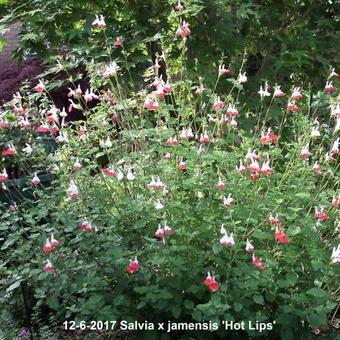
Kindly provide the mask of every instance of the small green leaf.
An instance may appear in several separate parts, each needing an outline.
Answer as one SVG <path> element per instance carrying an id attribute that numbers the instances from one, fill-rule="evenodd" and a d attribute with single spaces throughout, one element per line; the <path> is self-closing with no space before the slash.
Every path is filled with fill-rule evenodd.
<path id="1" fill-rule="evenodd" d="M 21 283 L 21 280 L 17 280 L 19 281 L 14 282 L 11 286 L 6 289 L 7 292 L 10 292 L 15 289 L 19 287 Z"/>

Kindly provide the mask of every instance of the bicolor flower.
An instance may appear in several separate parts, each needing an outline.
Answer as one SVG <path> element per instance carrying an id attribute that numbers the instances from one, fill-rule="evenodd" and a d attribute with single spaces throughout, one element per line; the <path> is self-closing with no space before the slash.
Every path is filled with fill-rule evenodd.
<path id="1" fill-rule="evenodd" d="M 285 96 L 285 94 L 280 88 L 280 86 L 275 86 L 274 90 L 273 97 L 275 97 L 279 98 Z"/>
<path id="2" fill-rule="evenodd" d="M 313 166 L 313 171 L 318 174 L 321 174 L 322 172 L 321 166 L 317 163 L 319 162 L 315 162 Z"/>
<path id="3" fill-rule="evenodd" d="M 176 32 L 176 35 L 179 36 L 183 37 L 183 38 L 187 37 L 191 34 L 191 30 L 189 28 L 189 24 L 185 21 L 183 21 L 179 26 Z"/>
<path id="4" fill-rule="evenodd" d="M 275 239 L 278 243 L 283 244 L 287 244 L 289 241 L 288 237 L 286 236 L 284 231 L 276 229 L 275 235 Z"/>
<path id="5" fill-rule="evenodd" d="M 229 75 L 231 72 L 229 68 L 228 70 L 225 66 L 225 64 L 221 64 L 220 66 L 219 64 L 218 72 L 219 76 L 225 75 Z"/>
<path id="6" fill-rule="evenodd" d="M 261 271 L 265 269 L 265 267 L 262 262 L 262 259 L 261 258 L 257 258 L 253 252 L 252 259 L 252 264 L 256 267 Z"/>
<path id="7" fill-rule="evenodd" d="M 311 155 L 311 153 L 309 151 L 309 146 L 307 143 L 306 146 L 301 150 L 299 154 L 301 158 L 306 159 L 308 159 Z"/>
<path id="8" fill-rule="evenodd" d="M 234 199 L 231 196 L 231 194 L 229 194 L 228 197 L 225 197 L 224 195 L 223 202 L 223 203 L 225 207 L 229 207 L 234 203 Z"/>
<path id="9" fill-rule="evenodd" d="M 269 158 L 268 160 L 263 163 L 260 170 L 261 174 L 268 176 L 269 175 L 273 172 L 273 169 L 269 166 L 270 162 Z"/>
<path id="10" fill-rule="evenodd" d="M 200 144 L 209 144 L 211 141 L 206 131 L 204 131 L 201 135 L 199 141 Z"/>
<path id="11" fill-rule="evenodd" d="M 181 160 L 178 165 L 178 169 L 181 171 L 186 171 L 188 168 L 186 164 L 183 160 Z"/>
<path id="12" fill-rule="evenodd" d="M 223 106 L 224 104 L 222 100 L 221 102 L 219 95 L 215 100 L 215 101 L 212 107 L 215 110 L 220 110 Z"/>
<path id="13" fill-rule="evenodd" d="M 301 110 L 294 102 L 288 102 L 287 106 L 287 110 L 291 111 L 298 112 Z"/>
<path id="14" fill-rule="evenodd" d="M 340 263 L 340 246 L 339 244 L 337 248 L 334 247 L 332 251 L 331 260 L 332 263 Z"/>
<path id="15" fill-rule="evenodd" d="M 314 216 L 317 218 L 321 221 L 325 221 L 329 220 L 330 216 L 325 213 L 323 208 L 322 207 L 319 211 L 319 209 L 315 208 L 315 211 Z"/>
<path id="16" fill-rule="evenodd" d="M 72 167 L 74 171 L 80 170 L 82 167 L 81 162 L 80 164 L 78 157 L 75 162 L 74 162 Z"/>
<path id="17" fill-rule="evenodd" d="M 245 83 L 249 80 L 248 79 L 246 75 L 246 72 L 242 73 L 240 73 L 237 80 L 239 83 Z"/>
<path id="18" fill-rule="evenodd" d="M 8 180 L 8 174 L 5 168 L 4 168 L 2 172 L 0 172 L 0 182 L 6 182 L 4 181 Z"/>
<path id="19" fill-rule="evenodd" d="M 112 166 L 107 166 L 109 167 L 103 168 L 102 167 L 101 172 L 108 177 L 114 177 L 116 176 L 116 172 L 114 170 Z"/>
<path id="20" fill-rule="evenodd" d="M 291 97 L 292 99 L 297 101 L 303 98 L 303 95 L 301 94 L 300 87 L 294 87 L 292 93 Z"/>
<path id="21" fill-rule="evenodd" d="M 41 122 L 41 123 L 36 129 L 37 132 L 41 133 L 45 133 L 49 132 L 50 128 L 49 127 L 45 122 Z"/>
<path id="22" fill-rule="evenodd" d="M 12 144 L 8 144 L 7 148 L 6 149 L 2 151 L 2 155 L 5 156 L 10 156 L 15 155 L 17 154 L 15 146 Z"/>
<path id="23" fill-rule="evenodd" d="M 220 190 L 224 190 L 225 186 L 225 184 L 221 179 L 220 177 L 219 180 L 217 184 L 216 183 L 216 188 Z"/>
<path id="24" fill-rule="evenodd" d="M 96 15 L 96 19 L 92 22 L 92 26 L 96 27 L 94 28 L 102 29 L 106 28 L 106 25 L 105 20 L 103 15 L 99 15 L 101 16 Z"/>
<path id="25" fill-rule="evenodd" d="M 155 208 L 155 209 L 159 210 L 164 208 L 164 205 L 159 201 L 161 200 L 157 200 L 154 206 Z"/>
<path id="26" fill-rule="evenodd" d="M 150 110 L 158 110 L 160 109 L 159 102 L 158 104 L 157 100 L 154 100 L 150 98 L 146 98 L 144 104 L 144 108 Z"/>
<path id="27" fill-rule="evenodd" d="M 133 173 L 131 169 L 129 169 L 127 174 L 126 176 L 127 180 L 132 181 L 135 179 L 135 175 Z"/>
<path id="28" fill-rule="evenodd" d="M 248 239 L 247 238 L 245 249 L 246 252 L 251 253 L 254 251 L 254 246 L 250 243 Z"/>
<path id="29" fill-rule="evenodd" d="M 204 285 L 208 287 L 211 292 L 215 292 L 219 290 L 220 288 L 218 283 L 215 279 L 215 277 L 212 277 L 210 273 L 208 271 L 206 279 L 203 282 Z"/>
<path id="30" fill-rule="evenodd" d="M 278 217 L 277 213 L 276 216 L 273 216 L 272 213 L 270 213 L 268 219 L 269 223 L 270 223 L 277 226 L 282 225 L 282 223 Z"/>
<path id="31" fill-rule="evenodd" d="M 241 159 L 238 166 L 236 164 L 236 170 L 241 174 L 243 174 L 246 170 L 246 168 L 243 164 Z"/>
<path id="32" fill-rule="evenodd" d="M 258 92 L 259 95 L 260 93 L 261 98 L 268 96 L 270 96 L 270 92 L 268 91 L 269 87 L 267 82 L 266 81 L 264 88 L 261 84 L 260 89 Z"/>
<path id="33" fill-rule="evenodd" d="M 330 93 L 334 91 L 335 89 L 335 88 L 332 81 L 328 81 L 328 83 L 327 81 L 324 89 L 324 92 Z"/>
<path id="34" fill-rule="evenodd" d="M 34 175 L 34 176 L 31 182 L 32 182 L 33 185 L 39 185 L 41 182 L 38 176 L 37 175 L 36 171 Z"/>
<path id="35" fill-rule="evenodd" d="M 44 271 L 48 273 L 54 272 L 54 268 L 51 262 L 49 261 L 51 260 L 47 260 L 47 262 L 45 266 L 44 267 Z"/>
<path id="36" fill-rule="evenodd" d="M 334 196 L 333 196 L 331 205 L 334 207 L 340 207 L 340 194 L 338 197 Z"/>
<path id="37" fill-rule="evenodd" d="M 330 151 L 330 153 L 331 155 L 335 155 L 339 154 L 339 138 L 337 138 L 334 142 Z"/>
<path id="38" fill-rule="evenodd" d="M 123 41 L 118 37 L 117 37 L 114 43 L 114 46 L 117 47 L 118 47 L 123 45 Z"/>
<path id="39" fill-rule="evenodd" d="M 133 273 L 139 270 L 141 267 L 137 258 L 137 255 L 134 260 L 130 260 L 130 262 L 127 268 L 127 272 L 129 273 Z"/>
<path id="40" fill-rule="evenodd" d="M 45 253 L 49 253 L 53 251 L 54 249 L 54 248 L 49 239 L 46 239 L 46 241 L 43 247 L 43 252 Z"/>
<path id="41" fill-rule="evenodd" d="M 180 1 L 178 1 L 177 5 L 175 7 L 176 11 L 181 12 L 182 12 L 184 8 Z"/>
<path id="42" fill-rule="evenodd" d="M 70 184 L 67 190 L 67 193 L 69 197 L 73 199 L 77 198 L 79 194 L 77 185 L 75 183 L 72 179 L 70 183 Z"/>
<path id="43" fill-rule="evenodd" d="M 199 85 L 201 86 L 196 86 L 195 94 L 202 94 L 204 92 L 205 88 L 204 89 L 203 85 Z"/>
<path id="44" fill-rule="evenodd" d="M 87 221 L 83 221 L 85 222 L 81 222 L 79 225 L 84 231 L 85 233 L 89 233 L 93 231 L 93 227 L 91 223 Z"/>
<path id="45" fill-rule="evenodd" d="M 155 233 L 155 237 L 158 238 L 164 238 L 165 234 L 164 230 L 161 226 L 159 223 L 158 228 Z"/>
<path id="46" fill-rule="evenodd" d="M 36 88 L 34 88 L 36 92 L 41 93 L 45 91 L 45 87 L 43 82 L 40 80 L 39 79 L 39 83 L 34 87 Z"/>
<path id="47" fill-rule="evenodd" d="M 230 116 L 230 117 L 234 117 L 239 115 L 239 113 L 234 104 L 229 104 L 228 108 L 227 109 L 226 114 Z"/>

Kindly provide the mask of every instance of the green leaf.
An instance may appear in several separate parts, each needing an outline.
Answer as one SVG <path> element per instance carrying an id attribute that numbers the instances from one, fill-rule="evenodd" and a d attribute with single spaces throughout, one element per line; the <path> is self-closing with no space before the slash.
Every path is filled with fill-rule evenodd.
<path id="1" fill-rule="evenodd" d="M 53 296 L 48 297 L 47 302 L 48 306 L 54 310 L 56 310 L 57 311 L 59 307 L 58 297 L 55 295 L 51 295 Z"/>
<path id="2" fill-rule="evenodd" d="M 310 193 L 306 192 L 301 192 L 299 193 L 298 193 L 294 196 L 301 198 L 310 198 Z"/>
<path id="3" fill-rule="evenodd" d="M 173 315 L 176 319 L 178 319 L 181 313 L 181 308 L 178 306 L 176 306 L 172 308 L 171 311 Z"/>
<path id="4" fill-rule="evenodd" d="M 260 305 L 264 304 L 264 300 L 263 296 L 259 295 L 255 295 L 253 298 L 254 302 L 258 304 L 262 304 Z"/>
<path id="5" fill-rule="evenodd" d="M 244 306 L 240 303 L 234 303 L 234 310 L 237 312 L 241 311 L 243 307 Z"/>
<path id="6" fill-rule="evenodd" d="M 17 280 L 19 281 L 14 282 L 11 286 L 6 289 L 6 292 L 10 292 L 19 287 L 21 283 L 21 280 Z"/>

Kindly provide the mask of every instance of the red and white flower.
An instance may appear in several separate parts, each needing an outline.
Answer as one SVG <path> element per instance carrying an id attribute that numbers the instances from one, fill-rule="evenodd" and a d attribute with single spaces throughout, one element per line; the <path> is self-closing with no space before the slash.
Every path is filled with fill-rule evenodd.
<path id="1" fill-rule="evenodd" d="M 185 21 L 183 21 L 179 26 L 176 32 L 176 35 L 179 36 L 183 37 L 183 38 L 187 37 L 191 34 L 191 30 L 189 28 L 189 24 Z"/>
<path id="2" fill-rule="evenodd" d="M 178 169 L 181 171 L 185 171 L 189 168 L 188 167 L 184 161 L 182 160 L 181 160 L 178 165 Z"/>
<path id="3" fill-rule="evenodd" d="M 0 183 L 2 182 L 6 182 L 4 181 L 8 180 L 8 174 L 5 168 L 4 168 L 2 172 L 0 172 Z"/>
<path id="4" fill-rule="evenodd" d="M 144 104 L 144 108 L 150 110 L 159 110 L 160 108 L 160 106 L 158 102 L 156 101 L 158 100 L 154 100 L 150 98 L 146 98 Z"/>
<path id="5" fill-rule="evenodd" d="M 236 170 L 241 174 L 243 174 L 246 170 L 246 168 L 243 164 L 241 159 L 238 166 L 236 164 Z"/>
<path id="6" fill-rule="evenodd" d="M 249 80 L 248 79 L 246 75 L 246 72 L 242 73 L 239 73 L 237 80 L 239 83 L 245 83 Z"/>
<path id="7" fill-rule="evenodd" d="M 231 117 L 239 116 L 239 113 L 234 104 L 229 104 L 228 108 L 227 109 L 226 114 Z"/>
<path id="8" fill-rule="evenodd" d="M 211 143 L 211 141 L 206 131 L 204 131 L 201 135 L 199 141 L 200 144 L 207 144 Z"/>
<path id="9" fill-rule="evenodd" d="M 212 277 L 210 273 L 208 271 L 206 279 L 203 282 L 204 285 L 208 287 L 211 292 L 215 292 L 219 290 L 220 288 L 218 283 L 215 279 L 215 277 Z"/>
<path id="10" fill-rule="evenodd" d="M 313 166 L 313 171 L 318 174 L 321 174 L 322 172 L 321 166 L 317 163 L 319 162 L 315 162 Z"/>
<path id="11" fill-rule="evenodd" d="M 202 94 L 204 92 L 205 88 L 204 89 L 203 85 L 199 85 L 201 86 L 196 86 L 195 94 Z"/>
<path id="12" fill-rule="evenodd" d="M 267 82 L 266 81 L 264 88 L 261 84 L 260 89 L 258 92 L 259 95 L 260 93 L 261 99 L 264 97 L 270 96 L 271 95 L 269 91 L 269 87 Z"/>
<path id="13" fill-rule="evenodd" d="M 78 171 L 78 170 L 82 169 L 82 164 L 80 163 L 78 157 L 75 162 L 74 162 L 72 167 L 74 171 Z"/>
<path id="14" fill-rule="evenodd" d="M 262 262 L 262 259 L 261 258 L 257 258 L 253 252 L 252 259 L 252 264 L 256 267 L 261 271 L 265 269 L 265 267 Z"/>
<path id="15" fill-rule="evenodd" d="M 321 221 L 325 221 L 329 220 L 330 216 L 328 215 L 324 212 L 324 208 L 320 208 L 320 209 L 315 208 L 315 211 L 314 216 L 320 220 Z"/>
<path id="16" fill-rule="evenodd" d="M 220 190 L 224 190 L 225 186 L 225 184 L 221 179 L 220 177 L 219 180 L 217 184 L 216 183 L 216 188 Z"/>
<path id="17" fill-rule="evenodd" d="M 101 16 L 96 15 L 96 19 L 92 22 L 92 26 L 96 27 L 94 28 L 102 29 L 106 28 L 106 25 L 105 20 L 103 15 L 99 15 Z"/>
<path id="18" fill-rule="evenodd" d="M 54 268 L 51 262 L 49 261 L 51 260 L 47 260 L 47 262 L 45 266 L 44 267 L 44 271 L 48 273 L 54 272 Z"/>
<path id="19" fill-rule="evenodd" d="M 158 225 L 158 228 L 155 233 L 155 237 L 158 238 L 164 238 L 165 234 L 165 232 L 163 228 L 162 229 L 161 225 Z"/>
<path id="20" fill-rule="evenodd" d="M 282 225 L 282 223 L 278 217 L 277 213 L 276 216 L 273 216 L 272 213 L 270 213 L 268 219 L 269 223 L 270 223 L 277 226 Z"/>
<path id="21" fill-rule="evenodd" d="M 324 89 L 324 92 L 330 93 L 336 90 L 335 89 L 335 88 L 332 81 L 328 81 L 328 83 L 327 81 Z"/>
<path id="22" fill-rule="evenodd" d="M 219 95 L 215 100 L 215 101 L 212 107 L 215 110 L 219 110 L 223 107 L 224 103 L 225 102 L 221 101 Z"/>
<path id="23" fill-rule="evenodd" d="M 280 86 L 275 86 L 273 96 L 274 97 L 278 98 L 286 96 L 285 95 L 285 94 L 280 88 Z"/>
<path id="24" fill-rule="evenodd" d="M 87 221 L 83 221 L 85 222 L 82 222 L 78 225 L 85 231 L 83 232 L 89 233 L 93 231 L 93 227 L 91 223 Z"/>
<path id="25" fill-rule="evenodd" d="M 181 12 L 182 12 L 184 8 L 180 1 L 178 1 L 177 5 L 175 7 L 176 11 Z"/>
<path id="26" fill-rule="evenodd" d="M 303 148 L 302 149 L 299 154 L 300 157 L 304 159 L 308 159 L 311 155 L 311 153 L 309 151 L 309 146 L 307 143 L 306 146 Z"/>
<path id="27" fill-rule="evenodd" d="M 331 205 L 334 207 L 338 208 L 339 206 L 340 208 L 340 194 L 339 196 L 335 197 L 337 196 L 333 196 Z"/>
<path id="28" fill-rule="evenodd" d="M 296 102 L 288 102 L 287 106 L 287 110 L 291 111 L 298 112 L 301 110 L 295 103 Z"/>
<path id="29" fill-rule="evenodd" d="M 54 250 L 54 246 L 51 243 L 49 239 L 47 239 L 43 247 L 43 252 L 45 253 L 49 253 L 53 251 Z"/>
<path id="30" fill-rule="evenodd" d="M 141 267 L 137 258 L 137 255 L 134 260 L 130 260 L 130 262 L 127 268 L 127 272 L 129 273 L 133 273 L 139 270 Z"/>
<path id="31" fill-rule="evenodd" d="M 116 176 L 116 172 L 114 170 L 112 166 L 108 166 L 107 168 L 103 168 L 102 167 L 101 172 L 108 177 L 114 177 Z"/>
<path id="32" fill-rule="evenodd" d="M 33 185 L 39 185 L 41 182 L 38 176 L 37 175 L 36 171 L 34 175 L 34 176 L 31 182 L 32 182 Z"/>
<path id="33" fill-rule="evenodd" d="M 35 89 L 36 92 L 41 93 L 45 91 L 45 86 L 44 84 L 40 79 L 37 85 L 36 85 L 34 89 Z"/>
<path id="34" fill-rule="evenodd" d="M 228 197 L 225 197 L 224 195 L 223 202 L 223 203 L 225 207 L 229 207 L 233 205 L 234 203 L 234 199 L 233 199 L 231 194 L 229 194 Z"/>
<path id="35" fill-rule="evenodd" d="M 8 144 L 7 148 L 6 149 L 2 151 L 2 155 L 5 156 L 10 156 L 15 155 L 17 154 L 15 146 L 12 144 Z"/>
<path id="36" fill-rule="evenodd" d="M 225 64 L 221 64 L 220 66 L 219 64 L 218 72 L 219 76 L 228 75 L 231 73 L 230 69 L 225 67 Z"/>
<path id="37" fill-rule="evenodd" d="M 114 43 L 114 46 L 117 47 L 122 46 L 123 45 L 123 41 L 119 38 L 121 37 L 116 37 L 116 39 Z"/>
<path id="38" fill-rule="evenodd" d="M 340 263 L 340 246 L 339 244 L 337 248 L 334 247 L 332 251 L 331 260 L 332 263 Z"/>
<path id="39" fill-rule="evenodd" d="M 284 231 L 282 230 L 280 230 L 276 229 L 275 235 L 275 239 L 278 243 L 283 244 L 287 244 L 289 241 L 288 237 L 286 236 Z"/>
<path id="40" fill-rule="evenodd" d="M 69 197 L 73 199 L 77 198 L 79 194 L 77 185 L 75 183 L 72 179 L 70 183 L 70 184 L 67 190 L 67 193 Z"/>
<path id="41" fill-rule="evenodd" d="M 339 154 L 339 138 L 337 138 L 334 142 L 330 151 L 330 153 L 332 156 L 335 155 Z"/>
<path id="42" fill-rule="evenodd" d="M 246 252 L 251 253 L 254 251 L 254 247 L 247 238 L 245 249 Z"/>
<path id="43" fill-rule="evenodd" d="M 303 95 L 301 94 L 300 87 L 294 87 L 292 93 L 291 98 L 296 101 L 297 101 L 303 98 Z"/>

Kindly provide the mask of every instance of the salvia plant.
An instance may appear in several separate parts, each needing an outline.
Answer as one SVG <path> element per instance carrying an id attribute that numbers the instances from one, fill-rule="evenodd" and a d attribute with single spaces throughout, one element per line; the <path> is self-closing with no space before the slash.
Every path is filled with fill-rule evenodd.
<path id="1" fill-rule="evenodd" d="M 4 107 L 1 116 L 1 186 L 5 196 L 11 190 L 6 184 L 15 175 L 9 175 L 8 164 L 23 165 L 26 181 L 21 190 L 31 190 L 35 202 L 4 202 L 1 222 L 2 238 L 1 270 L 3 291 L 0 302 L 25 315 L 35 304 L 42 314 L 52 311 L 60 324 L 65 320 L 116 320 L 164 322 L 170 320 L 185 322 L 254 320 L 265 323 L 275 321 L 273 330 L 260 333 L 250 329 L 244 329 L 244 336 L 280 336 L 285 339 L 317 329 L 326 330 L 334 324 L 339 306 L 340 243 L 338 163 L 340 118 L 339 76 L 333 68 L 325 77 L 325 88 L 315 89 L 299 83 L 297 77 L 284 84 L 276 84 L 274 79 L 264 79 L 262 86 L 252 94 L 257 105 L 251 107 L 242 101 L 242 93 L 250 81 L 243 68 L 246 52 L 238 70 L 231 70 L 221 58 L 215 71 L 215 87 L 207 85 L 202 77 L 192 78 L 186 68 L 192 31 L 179 3 L 176 7 L 178 22 L 163 40 L 163 51 L 145 70 L 140 82 L 136 83 L 132 80 L 124 37 L 116 36 L 113 44 L 107 40 L 105 17 L 99 14 L 92 19 L 93 38 L 104 39 L 103 51 L 109 55 L 102 62 L 89 60 L 86 65 L 90 87 L 69 86 L 69 107 L 56 108 L 48 95 L 57 84 L 42 77 L 33 90 L 26 88 Z M 50 72 L 66 72 L 76 64 L 76 56 L 71 53 L 58 61 Z M 44 135 L 57 145 L 51 153 L 34 146 Z M 70 124 L 65 118 L 74 110 L 81 110 L 87 119 Z M 240 333 L 221 329 L 205 334 L 204 338 L 232 336 Z M 45 187 L 38 176 L 42 173 L 53 174 L 53 178 Z M 167 52 L 178 49 L 178 58 L 167 58 Z M 175 336 L 203 336 L 187 331 Z M 114 60 L 110 53 L 113 49 L 122 56 Z M 94 108 L 88 107 L 94 100 L 99 102 Z M 158 72 L 166 62 L 166 72 Z"/>

